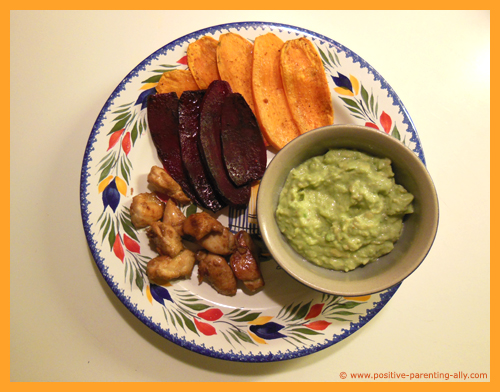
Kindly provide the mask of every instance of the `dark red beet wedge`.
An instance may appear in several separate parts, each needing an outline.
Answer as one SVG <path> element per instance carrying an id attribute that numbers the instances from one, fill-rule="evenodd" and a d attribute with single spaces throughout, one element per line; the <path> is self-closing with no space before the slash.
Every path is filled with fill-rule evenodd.
<path id="1" fill-rule="evenodd" d="M 263 137 L 254 114 L 246 101 L 242 95 L 238 93 L 233 93 L 226 96 L 222 107 L 221 120 L 221 132 L 222 148 L 224 160 L 229 176 L 233 182 L 238 187 L 249 183 L 255 180 L 261 179 L 264 174 L 267 164 L 267 155 Z"/>
<path id="2" fill-rule="evenodd" d="M 178 109 L 179 101 L 176 93 L 155 94 L 148 97 L 147 110 L 148 126 L 159 158 L 165 169 L 176 182 L 180 185 L 184 192 L 193 202 L 198 201 L 188 179 L 181 157 L 181 152 L 179 136 L 179 124 Z"/>
<path id="3" fill-rule="evenodd" d="M 205 90 L 198 90 L 196 91 L 187 91 L 183 92 L 179 100 L 179 132 L 182 160 L 194 191 L 203 207 L 215 212 L 223 208 L 226 205 L 218 199 L 218 196 L 211 183 L 209 175 L 202 160 L 198 147 L 198 141 L 200 125 L 200 109 L 202 100 L 205 94 Z"/>
<path id="4" fill-rule="evenodd" d="M 201 105 L 200 123 L 199 144 L 200 151 L 204 162 L 209 171 L 212 182 L 218 193 L 224 200 L 228 204 L 234 207 L 242 207 L 246 205 L 250 198 L 250 186 L 246 185 L 241 187 L 236 187 L 230 178 L 226 169 L 222 153 L 221 130 L 221 119 L 222 107 L 225 97 L 232 93 L 231 87 L 226 81 L 216 80 L 211 83 L 206 92 Z"/>

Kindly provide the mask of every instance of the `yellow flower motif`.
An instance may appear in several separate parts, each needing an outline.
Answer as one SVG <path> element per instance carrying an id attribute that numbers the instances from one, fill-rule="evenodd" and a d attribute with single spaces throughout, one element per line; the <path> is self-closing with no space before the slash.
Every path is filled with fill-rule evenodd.
<path id="1" fill-rule="evenodd" d="M 353 76 L 354 75 L 350 75 L 349 78 L 351 82 L 353 91 L 353 94 L 356 95 L 359 93 L 359 83 L 358 79 Z"/>
<path id="2" fill-rule="evenodd" d="M 153 298 L 151 292 L 150 285 L 147 285 L 146 288 L 146 296 L 148 300 L 152 305 L 153 302 Z M 173 285 L 171 283 L 167 283 L 163 285 L 160 286 L 163 287 L 169 287 Z"/>
<path id="3" fill-rule="evenodd" d="M 108 176 L 108 177 L 103 180 L 99 185 L 98 188 L 98 193 L 102 193 L 104 190 L 114 178 L 115 180 L 118 191 L 124 196 L 126 196 L 127 189 L 127 185 L 125 181 L 119 177 Z"/>
<path id="4" fill-rule="evenodd" d="M 99 185 L 98 188 L 98 192 L 101 193 L 103 192 L 105 188 L 106 188 L 113 178 L 113 176 L 109 176 L 103 180 Z"/>
<path id="5" fill-rule="evenodd" d="M 249 331 L 248 330 L 248 334 L 258 343 L 263 344 L 267 344 L 267 342 L 263 339 L 259 337 L 253 333 Z"/>
<path id="6" fill-rule="evenodd" d="M 115 177 L 115 180 L 118 191 L 124 196 L 126 196 L 127 189 L 127 185 L 125 181 L 119 177 Z"/>
<path id="7" fill-rule="evenodd" d="M 263 316 L 259 317 L 254 320 L 249 322 L 249 324 L 256 325 L 263 325 L 270 321 L 273 317 L 271 316 Z"/>
<path id="8" fill-rule="evenodd" d="M 153 88 L 155 88 L 156 87 L 158 83 L 146 83 L 139 89 L 142 90 L 147 90 Z"/>
<path id="9" fill-rule="evenodd" d="M 370 299 L 371 297 L 371 295 L 365 295 L 367 296 L 350 297 L 342 297 L 345 298 L 347 300 L 351 300 L 360 302 L 364 302 Z"/>
<path id="10" fill-rule="evenodd" d="M 333 77 L 333 80 L 337 87 L 333 90 L 340 95 L 353 96 L 358 95 L 360 87 L 360 84 L 358 79 L 352 75 L 346 76 L 340 73 L 339 72 L 337 77 Z"/>
<path id="11" fill-rule="evenodd" d="M 150 287 L 151 286 L 147 285 L 146 290 L 146 296 L 149 302 L 152 304 L 153 299 L 151 294 Z"/>
<path id="12" fill-rule="evenodd" d="M 341 87 L 337 87 L 333 89 L 340 95 L 354 96 L 353 92 L 347 89 L 348 88 Z"/>

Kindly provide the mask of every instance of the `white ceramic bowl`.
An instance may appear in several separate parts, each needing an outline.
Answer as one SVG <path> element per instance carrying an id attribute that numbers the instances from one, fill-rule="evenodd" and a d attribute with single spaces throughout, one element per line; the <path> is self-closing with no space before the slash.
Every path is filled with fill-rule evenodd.
<path id="1" fill-rule="evenodd" d="M 298 281 L 314 289 L 325 293 L 346 296 L 360 296 L 383 291 L 403 281 L 421 264 L 432 246 L 438 228 L 438 201 L 435 187 L 425 166 L 416 154 L 396 139 L 384 133 L 367 127 L 352 125 L 332 125 L 307 132 L 292 141 L 279 151 L 268 166 L 260 185 L 257 202 L 258 222 L 263 239 L 273 257 L 280 266 Z M 291 169 L 308 159 L 325 153 L 331 148 L 352 148 L 373 155 L 391 159 L 396 181 L 414 195 L 414 213 L 407 216 L 405 220 L 402 235 L 390 253 L 364 266 L 348 272 L 329 270 L 308 262 L 291 247 L 280 231 L 275 218 L 275 213 L 281 190 Z"/>

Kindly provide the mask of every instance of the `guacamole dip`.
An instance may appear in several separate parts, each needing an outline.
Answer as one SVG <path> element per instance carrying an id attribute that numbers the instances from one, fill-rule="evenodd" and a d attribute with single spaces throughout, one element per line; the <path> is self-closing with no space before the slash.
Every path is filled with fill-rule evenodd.
<path id="1" fill-rule="evenodd" d="M 276 215 L 278 226 L 292 247 L 308 261 L 329 269 L 349 271 L 366 264 L 391 251 L 402 232 L 404 214 L 413 213 L 413 195 L 395 182 L 390 160 L 385 158 L 376 158 L 361 152 L 345 149 L 331 149 L 324 155 L 312 158 L 293 169 L 289 174 L 280 195 Z"/>

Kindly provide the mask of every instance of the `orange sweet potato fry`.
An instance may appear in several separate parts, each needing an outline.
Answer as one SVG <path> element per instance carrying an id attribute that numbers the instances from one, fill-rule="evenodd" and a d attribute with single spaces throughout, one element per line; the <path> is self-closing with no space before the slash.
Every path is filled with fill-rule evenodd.
<path id="1" fill-rule="evenodd" d="M 220 78 L 217 66 L 217 49 L 218 41 L 209 36 L 204 36 L 189 45 L 187 49 L 187 59 L 189 68 L 200 90 L 207 89 L 210 84 L 213 80 L 219 80 Z"/>
<path id="2" fill-rule="evenodd" d="M 270 145 L 279 150 L 296 137 L 301 135 L 292 117 L 285 94 L 282 81 L 280 66 L 280 51 L 285 43 L 273 33 L 268 33 L 256 38 L 254 44 L 253 69 L 252 85 L 256 116 L 263 134 Z"/>
<path id="3" fill-rule="evenodd" d="M 221 80 L 227 81 L 230 85 L 233 91 L 241 94 L 255 114 L 252 89 L 252 75 L 253 53 L 253 44 L 238 34 L 232 33 L 226 33 L 219 36 L 219 43 L 217 49 L 217 64 Z"/>
<path id="4" fill-rule="evenodd" d="M 156 88 L 157 93 L 165 93 L 176 92 L 179 98 L 184 91 L 198 90 L 199 88 L 192 75 L 189 70 L 184 70 L 176 69 L 176 70 L 165 72 L 160 79 Z"/>
<path id="5" fill-rule="evenodd" d="M 301 133 L 320 127 L 333 124 L 334 114 L 331 95 L 323 65 L 320 56 L 311 41 L 306 38 L 299 38 L 293 40 L 287 41 L 283 47 L 281 54 L 281 71 L 284 88 L 288 103 L 293 117 Z"/>

